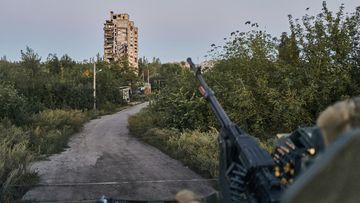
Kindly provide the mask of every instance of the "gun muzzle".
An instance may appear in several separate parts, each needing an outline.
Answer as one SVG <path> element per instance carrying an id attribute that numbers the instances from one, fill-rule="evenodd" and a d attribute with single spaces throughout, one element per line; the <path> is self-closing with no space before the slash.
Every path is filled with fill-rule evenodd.
<path id="1" fill-rule="evenodd" d="M 193 60 L 189 57 L 188 59 L 187 57 L 187 61 L 191 68 L 194 72 L 196 74 L 198 70 L 195 65 L 192 61 Z"/>

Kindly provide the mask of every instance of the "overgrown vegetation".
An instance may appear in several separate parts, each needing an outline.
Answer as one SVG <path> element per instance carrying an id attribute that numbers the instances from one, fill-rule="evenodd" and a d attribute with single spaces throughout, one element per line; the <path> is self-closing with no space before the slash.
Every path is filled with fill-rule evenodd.
<path id="1" fill-rule="evenodd" d="M 263 146 L 270 147 L 276 133 L 290 132 L 301 126 L 313 125 L 318 114 L 327 106 L 336 101 L 358 95 L 360 88 L 359 78 L 360 66 L 360 6 L 353 13 L 345 14 L 343 4 L 336 13 L 329 11 L 324 1 L 322 12 L 315 16 L 311 16 L 307 14 L 300 19 L 295 19 L 289 14 L 290 33 L 285 32 L 279 37 L 274 37 L 265 31 L 257 29 L 246 32 L 234 31 L 227 37 L 223 46 L 211 45 L 212 49 L 209 53 L 210 59 L 215 61 L 215 66 L 205 71 L 205 76 L 209 84 L 215 92 L 220 102 L 233 121 L 246 131 L 260 140 Z M 170 67 L 160 67 L 174 70 L 161 72 L 161 77 L 165 79 L 166 86 L 154 96 L 147 113 L 143 113 L 130 119 L 130 127 L 134 133 L 146 140 L 154 140 L 157 146 L 170 150 L 170 154 L 182 154 L 183 150 L 187 157 L 180 157 L 189 165 L 196 168 L 202 163 L 207 163 L 208 157 L 200 156 L 195 162 L 189 161 L 208 148 L 209 157 L 216 158 L 211 150 L 202 139 L 214 140 L 213 129 L 219 127 L 207 103 L 197 91 L 197 83 L 189 70 L 174 66 Z M 212 167 L 204 167 L 208 174 L 214 175 Z M 146 125 L 145 129 L 137 130 L 142 125 Z"/>
<path id="2" fill-rule="evenodd" d="M 85 122 L 97 115 L 113 111 L 124 105 L 119 87 L 124 86 L 135 86 L 139 79 L 130 66 L 125 62 L 107 64 L 98 58 L 97 63 L 97 105 L 100 111 L 90 111 L 93 107 L 93 64 L 86 61 L 82 62 L 76 62 L 66 55 L 59 58 L 54 54 L 50 54 L 44 63 L 41 59 L 31 48 L 27 47 L 25 51 L 21 51 L 21 62 L 13 62 L 0 59 L 0 202 L 11 202 L 18 201 L 31 185 L 37 181 L 37 175 L 29 173 L 29 163 L 39 158 L 62 151 L 66 146 L 71 135 L 80 130 Z"/>
<path id="3" fill-rule="evenodd" d="M 22 197 L 23 192 L 30 188 L 30 185 L 35 183 L 37 179 L 36 174 L 29 173 L 29 163 L 41 156 L 59 152 L 65 147 L 71 134 L 72 134 L 81 128 L 83 124 L 88 120 L 86 114 L 80 111 L 74 110 L 46 110 L 32 116 L 30 123 L 26 126 L 18 127 L 9 120 L 5 119 L 0 122 L 0 166 L 1 202 L 12 202 Z"/>
<path id="4" fill-rule="evenodd" d="M 212 177 L 216 177 L 218 172 L 218 150 L 217 139 L 218 131 L 214 128 L 207 132 L 202 132 L 198 130 L 192 131 L 179 132 L 177 129 L 170 129 L 154 127 L 154 124 L 151 119 L 151 112 L 146 109 L 133 116 L 129 120 L 130 132 L 142 140 L 158 148 L 172 157 L 181 161 L 185 164 L 190 166 L 197 171 L 206 176 Z"/>
<path id="5" fill-rule="evenodd" d="M 84 123 L 88 120 L 87 114 L 77 110 L 58 110 L 46 110 L 34 115 L 32 118 L 31 134 L 31 142 L 30 149 L 38 154 L 51 154 L 56 153 L 60 151 L 65 147 L 68 142 L 69 137 L 75 132 L 79 131 Z"/>

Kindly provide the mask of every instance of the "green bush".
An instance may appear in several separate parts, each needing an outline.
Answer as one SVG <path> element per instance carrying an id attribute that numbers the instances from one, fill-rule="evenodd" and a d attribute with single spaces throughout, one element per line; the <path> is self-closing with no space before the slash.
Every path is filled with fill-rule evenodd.
<path id="1" fill-rule="evenodd" d="M 137 94 L 133 94 L 131 97 L 131 101 L 144 102 L 149 100 L 149 97 L 147 95 L 136 93 Z"/>
<path id="2" fill-rule="evenodd" d="M 37 53 L 27 46 L 25 51 L 21 51 L 21 61 L 15 62 L 0 60 L 0 121 L 4 119 L 0 124 L 0 202 L 13 202 L 19 200 L 28 187 L 9 187 L 14 184 L 30 184 L 35 174 L 29 174 L 26 167 L 30 161 L 49 154 L 60 152 L 66 145 L 71 134 L 78 131 L 87 120 L 96 116 L 118 110 L 122 103 L 119 87 L 137 84 L 137 78 L 133 70 L 126 61 L 107 64 L 98 57 L 97 65 L 99 71 L 97 80 L 98 98 L 97 103 L 101 111 L 86 111 L 92 108 L 93 100 L 93 80 L 92 63 L 84 62 L 76 63 L 67 55 L 59 58 L 54 54 L 50 54 L 43 63 Z M 83 111 L 73 110 L 58 110 L 61 109 L 80 109 Z"/>
<path id="3" fill-rule="evenodd" d="M 179 160 L 194 170 L 205 176 L 213 177 L 217 177 L 219 160 L 218 153 L 218 131 L 214 128 L 210 128 L 210 130 L 205 132 L 198 130 L 180 132 L 178 129 L 167 129 L 155 127 L 154 123 L 156 118 L 146 108 L 143 111 L 130 117 L 129 122 L 129 128 L 131 133 L 140 139 L 158 148 L 170 156 Z M 259 142 L 261 147 L 271 153 L 276 140 L 274 138 L 264 141 Z"/>
<path id="4" fill-rule="evenodd" d="M 306 15 L 300 20 L 295 20 L 289 15 L 290 33 L 283 33 L 279 39 L 270 35 L 266 31 L 257 29 L 246 32 L 233 32 L 226 40 L 223 46 L 215 46 L 209 56 L 216 62 L 214 67 L 207 70 L 204 75 L 209 85 L 214 91 L 219 101 L 231 119 L 247 132 L 264 142 L 274 137 L 277 132 L 291 132 L 298 127 L 313 125 L 319 113 L 328 106 L 336 101 L 358 95 L 360 87 L 359 77 L 360 35 L 358 31 L 360 24 L 360 7 L 353 13 L 344 13 L 344 7 L 340 6 L 338 13 L 330 12 L 324 2 L 321 14 L 314 16 Z M 198 82 L 195 82 L 194 76 L 187 70 L 180 71 L 174 67 L 168 68 L 169 72 L 163 71 L 159 73 L 165 85 L 153 99 L 153 104 L 150 109 L 152 115 L 160 117 L 157 127 L 166 128 L 175 128 L 182 131 L 199 129 L 205 131 L 212 127 L 219 127 L 212 112 L 209 111 L 209 106 L 197 91 Z"/>
<path id="5" fill-rule="evenodd" d="M 56 153 L 62 150 L 67 144 L 68 140 L 73 133 L 79 131 L 83 125 L 88 119 L 87 114 L 78 110 L 61 110 L 46 110 L 34 115 L 32 118 L 32 125 L 31 129 L 32 141 L 32 150 L 40 154 L 49 154 Z"/>
<path id="6" fill-rule="evenodd" d="M 56 129 L 61 129 L 66 126 L 71 129 L 75 131 L 79 130 L 82 126 L 82 125 L 87 119 L 86 114 L 79 110 L 65 110 L 58 109 L 54 110 L 46 110 L 34 115 L 33 118 L 33 126 L 39 126 L 45 129 L 45 130 Z"/>
<path id="7" fill-rule="evenodd" d="M 38 158 L 40 154 L 50 154 L 60 152 L 66 146 L 71 135 L 81 129 L 82 125 L 89 119 L 86 113 L 76 110 L 46 110 L 32 116 L 31 123 L 27 126 L 22 127 L 17 127 L 10 122 L 10 120 L 3 120 L 0 124 L 0 202 L 13 202 L 21 198 L 24 193 L 29 189 L 31 184 L 37 181 L 37 176 L 31 173 L 28 169 L 30 162 Z M 16 187 L 13 185 L 24 185 L 26 186 Z"/>
<path id="8" fill-rule="evenodd" d="M 131 134 L 138 136 L 142 136 L 150 129 L 157 125 L 159 119 L 158 115 L 155 115 L 147 109 L 143 109 L 137 114 L 130 116 L 128 120 L 129 125 L 129 130 Z"/>
<path id="9" fill-rule="evenodd" d="M 168 145 L 171 150 L 172 154 L 177 158 L 181 160 L 184 164 L 188 165 L 198 171 L 202 174 L 210 175 L 212 177 L 218 177 L 219 154 L 218 149 L 218 132 L 216 129 L 212 129 L 207 132 L 202 132 L 198 130 L 184 132 L 179 135 L 171 136 L 168 139 Z"/>
<path id="10" fill-rule="evenodd" d="M 157 128 L 158 118 L 147 109 L 145 109 L 129 118 L 129 129 L 131 133 L 146 142 L 158 148 L 172 157 L 180 160 L 195 170 L 207 176 L 216 176 L 218 160 L 217 139 L 217 131 L 213 129 L 207 133 L 196 130 L 191 132 L 186 132 L 182 133 L 178 130 L 172 129 Z"/>
<path id="11" fill-rule="evenodd" d="M 172 147 L 169 141 L 170 138 L 179 136 L 179 131 L 166 129 L 154 128 L 150 128 L 150 129 L 146 131 L 146 133 L 141 136 L 141 139 L 150 144 L 173 156 L 176 154 L 174 153 L 176 152 L 172 151 Z"/>
<path id="12" fill-rule="evenodd" d="M 6 118 L 17 124 L 22 124 L 27 120 L 27 116 L 26 101 L 25 97 L 19 94 L 17 90 L 12 85 L 0 83 L 0 119 Z"/>

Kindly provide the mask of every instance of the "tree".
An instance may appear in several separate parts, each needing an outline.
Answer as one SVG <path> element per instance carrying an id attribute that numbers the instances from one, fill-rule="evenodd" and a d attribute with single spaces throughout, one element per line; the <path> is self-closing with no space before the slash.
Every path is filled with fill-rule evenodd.
<path id="1" fill-rule="evenodd" d="M 295 64 L 299 62 L 299 53 L 300 53 L 294 33 L 292 33 L 290 37 L 288 37 L 286 32 L 283 32 L 280 38 L 280 43 L 278 49 L 278 58 L 286 63 Z"/>
<path id="2" fill-rule="evenodd" d="M 22 49 L 21 52 L 21 62 L 24 68 L 28 70 L 31 70 L 31 77 L 35 77 L 40 71 L 40 64 L 41 58 L 38 54 L 34 52 L 34 50 L 27 46 L 25 52 Z"/>
<path id="3" fill-rule="evenodd" d="M 305 15 L 301 21 L 292 22 L 291 15 L 289 19 L 291 31 L 295 34 L 297 41 L 298 47 L 300 47 L 300 56 L 302 69 L 301 71 L 303 76 L 302 83 L 300 86 L 305 95 L 307 107 L 315 119 L 319 110 L 324 108 L 334 102 L 345 98 L 359 94 L 359 89 L 353 85 L 355 81 L 352 75 L 357 71 L 354 71 L 354 66 L 352 58 L 356 49 L 355 44 L 360 40 L 355 36 L 359 36 L 358 32 L 360 24 L 359 15 L 359 8 L 357 8 L 355 13 L 349 14 L 344 14 L 344 7 L 342 4 L 336 13 L 329 11 L 325 2 L 323 2 L 322 12 L 315 16 Z"/>
<path id="4" fill-rule="evenodd" d="M 342 5 L 338 12 L 334 14 L 328 10 L 324 2 L 322 12 L 315 16 L 305 15 L 302 21 L 293 21 L 291 16 L 289 17 L 290 35 L 283 33 L 279 40 L 263 31 L 253 30 L 246 32 L 233 32 L 230 37 L 225 39 L 225 45 L 221 47 L 212 44 L 212 54 L 217 61 L 215 66 L 206 72 L 205 76 L 230 118 L 246 131 L 262 140 L 274 137 L 277 132 L 290 132 L 299 126 L 306 126 L 313 125 L 319 112 L 332 103 L 341 99 L 357 95 L 360 91 L 359 83 L 355 83 L 354 70 L 359 71 L 358 67 L 360 35 L 358 31 L 360 26 L 360 7 L 353 14 L 344 14 Z M 203 101 L 198 94 L 194 93 L 196 84 L 189 88 L 191 79 L 177 74 L 171 81 L 167 80 L 166 86 L 155 98 L 153 113 L 158 113 L 161 127 L 175 127 L 181 130 L 198 128 L 203 129 L 214 125 L 202 103 Z M 194 121 L 198 118 L 207 122 L 200 122 L 196 125 L 181 118 Z M 166 79 L 171 78 L 171 70 Z"/>
<path id="5" fill-rule="evenodd" d="M 13 86 L 8 84 L 0 83 L 0 119 L 8 118 L 9 119 L 14 123 L 18 124 L 22 124 L 27 118 L 26 113 L 27 112 L 26 105 L 26 101 L 25 97 L 19 94 L 17 90 Z"/>
<path id="6" fill-rule="evenodd" d="M 47 70 L 53 75 L 59 75 L 61 72 L 61 64 L 57 56 L 55 55 L 57 54 L 49 54 L 47 58 L 47 61 L 45 63 Z"/>
<path id="7" fill-rule="evenodd" d="M 62 56 L 60 60 L 61 67 L 65 69 L 69 69 L 74 68 L 72 67 L 76 64 L 75 62 L 71 57 L 66 54 Z"/>
<path id="8" fill-rule="evenodd" d="M 139 58 L 138 63 L 138 67 L 139 73 L 138 71 L 138 76 L 142 76 L 144 77 L 145 72 L 146 68 L 148 68 L 149 63 L 147 59 L 145 58 L 147 57 L 141 57 L 143 58 Z"/>

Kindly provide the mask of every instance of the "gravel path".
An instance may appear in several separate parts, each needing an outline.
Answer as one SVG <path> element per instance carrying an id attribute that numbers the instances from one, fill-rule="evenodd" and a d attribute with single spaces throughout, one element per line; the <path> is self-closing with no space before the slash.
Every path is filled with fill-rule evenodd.
<path id="1" fill-rule="evenodd" d="M 177 191 L 184 189 L 189 189 L 193 191 L 200 197 L 205 197 L 215 192 L 208 182 L 177 161 L 172 159 L 155 148 L 137 140 L 137 139 L 130 136 L 127 128 L 129 115 L 136 113 L 148 104 L 144 103 L 110 115 L 104 116 L 98 119 L 93 120 L 86 124 L 81 132 L 73 136 L 69 144 L 69 148 L 60 154 L 53 155 L 47 160 L 34 163 L 32 169 L 40 174 L 40 181 L 39 185 L 26 193 L 23 199 L 38 202 L 91 202 L 97 200 L 103 195 L 116 199 L 149 201 L 164 200 L 172 200 Z"/>

